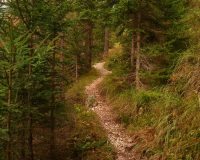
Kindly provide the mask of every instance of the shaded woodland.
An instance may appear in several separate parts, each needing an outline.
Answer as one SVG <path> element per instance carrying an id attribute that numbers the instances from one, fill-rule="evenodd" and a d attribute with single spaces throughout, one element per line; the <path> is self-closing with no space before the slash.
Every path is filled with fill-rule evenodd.
<path id="1" fill-rule="evenodd" d="M 98 86 L 101 93 L 113 107 L 116 122 L 121 123 L 126 130 L 134 139 L 138 143 L 131 149 L 143 159 L 179 159 L 198 160 L 200 156 L 200 135 L 199 124 L 200 120 L 199 107 L 200 100 L 199 81 L 199 43 L 200 33 L 199 29 L 200 21 L 200 0 L 194 0 L 95 0 L 8 0 L 0 0 L 0 159 L 15 160 L 31 160 L 36 159 L 49 160 L 64 159 L 114 159 L 114 149 L 109 142 L 95 113 L 89 113 L 85 105 L 86 96 L 84 92 L 84 87 L 100 75 L 92 66 L 95 62 L 106 61 L 105 67 L 113 72 Z"/>

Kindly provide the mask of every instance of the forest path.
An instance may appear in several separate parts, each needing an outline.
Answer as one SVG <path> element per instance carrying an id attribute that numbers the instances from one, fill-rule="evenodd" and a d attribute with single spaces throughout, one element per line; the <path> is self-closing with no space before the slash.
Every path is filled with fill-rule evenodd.
<path id="1" fill-rule="evenodd" d="M 99 104 L 95 107 L 91 108 L 92 111 L 96 112 L 99 117 L 101 123 L 107 134 L 108 138 L 113 146 L 114 146 L 116 154 L 115 159 L 118 160 L 137 160 L 141 158 L 135 156 L 131 151 L 133 147 L 135 144 L 131 138 L 131 137 L 127 135 L 121 125 L 116 123 L 114 120 L 112 110 L 105 98 L 106 97 L 101 96 L 98 89 L 98 85 L 104 78 L 107 74 L 112 73 L 103 68 L 105 62 L 99 63 L 98 63 L 93 66 L 96 69 L 101 72 L 101 77 L 95 80 L 85 88 L 85 94 L 88 95 L 94 95 L 98 103 Z"/>

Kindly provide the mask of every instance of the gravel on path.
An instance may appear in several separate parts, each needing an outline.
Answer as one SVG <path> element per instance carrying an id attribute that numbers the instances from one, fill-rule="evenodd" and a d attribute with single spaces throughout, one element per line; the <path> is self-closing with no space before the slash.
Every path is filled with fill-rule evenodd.
<path id="1" fill-rule="evenodd" d="M 97 87 L 100 82 L 104 79 L 106 75 L 112 73 L 103 68 L 105 62 L 99 63 L 98 63 L 93 66 L 96 69 L 101 72 L 101 77 L 95 80 L 85 88 L 85 94 L 88 95 L 94 95 L 98 103 L 99 104 L 95 107 L 89 109 L 95 112 L 96 112 L 99 117 L 101 123 L 107 134 L 109 140 L 114 147 L 115 149 L 116 154 L 115 159 L 118 160 L 139 160 L 140 158 L 133 153 L 133 146 L 136 145 L 133 140 L 129 135 L 127 135 L 125 131 L 120 124 L 116 123 L 113 117 L 113 113 L 111 107 L 106 100 L 105 97 L 101 96 Z"/>

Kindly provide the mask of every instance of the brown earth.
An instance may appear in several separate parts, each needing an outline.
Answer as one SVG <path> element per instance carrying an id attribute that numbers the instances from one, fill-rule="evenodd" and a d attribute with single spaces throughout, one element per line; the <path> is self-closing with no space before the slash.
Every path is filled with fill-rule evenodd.
<path id="1" fill-rule="evenodd" d="M 115 158 L 117 160 L 139 160 L 140 158 L 134 154 L 132 149 L 135 144 L 136 144 L 132 138 L 127 134 L 121 125 L 115 122 L 113 115 L 112 109 L 108 102 L 106 101 L 105 97 L 101 96 L 97 87 L 100 82 L 104 79 L 106 75 L 112 73 L 103 68 L 104 62 L 100 63 L 98 63 L 93 66 L 96 69 L 101 72 L 101 77 L 95 80 L 85 88 L 85 94 L 88 95 L 94 95 L 98 103 L 97 107 L 89 108 L 92 111 L 96 112 L 96 113 L 99 117 L 101 123 L 107 134 L 107 136 L 111 144 L 114 146 L 116 155 Z"/>

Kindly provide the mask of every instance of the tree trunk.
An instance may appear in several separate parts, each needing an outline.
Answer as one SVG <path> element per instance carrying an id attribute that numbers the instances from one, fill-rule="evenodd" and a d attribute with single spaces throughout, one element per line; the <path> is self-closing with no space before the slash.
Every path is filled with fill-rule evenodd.
<path id="1" fill-rule="evenodd" d="M 105 29 L 105 40 L 104 53 L 104 58 L 107 58 L 108 57 L 109 47 L 109 30 L 106 26 Z"/>
<path id="2" fill-rule="evenodd" d="M 52 103 L 51 104 L 51 131 L 50 144 L 51 160 L 54 160 L 55 158 L 54 159 L 55 143 L 54 131 L 55 129 L 55 118 L 54 114 L 55 104 L 55 95 L 53 92 L 51 99 Z M 55 51 L 53 52 L 52 61 L 52 89 L 54 92 L 55 88 Z M 56 42 L 54 40 L 54 46 L 56 46 Z M 54 30 L 54 38 L 56 34 Z M 54 25 L 54 29 L 55 31 L 55 27 Z"/>
<path id="3" fill-rule="evenodd" d="M 63 65 L 64 59 L 64 34 L 63 32 L 61 39 L 61 48 L 60 57 L 61 69 L 61 73 L 63 77 L 64 75 L 64 63 Z M 64 87 L 64 82 L 62 77 L 61 84 L 61 91 L 62 89 L 61 100 L 63 101 L 65 97 L 65 93 L 63 92 L 65 92 Z"/>
<path id="4" fill-rule="evenodd" d="M 16 52 L 14 51 L 13 40 L 13 26 L 12 19 L 10 19 L 10 23 L 9 30 L 11 43 L 10 44 L 11 48 L 10 52 L 11 56 L 13 53 L 13 60 L 12 62 L 12 58 L 9 63 L 10 67 L 9 65 L 8 83 L 8 108 L 7 123 L 8 137 L 6 151 L 6 156 L 7 160 L 11 160 L 11 131 L 10 133 L 11 125 L 11 116 L 10 112 L 11 104 L 12 86 L 12 71 L 11 66 L 14 66 L 12 65 L 16 63 L 15 62 Z M 13 61 L 13 64 L 12 63 Z"/>
<path id="5" fill-rule="evenodd" d="M 11 160 L 10 152 L 11 150 L 10 141 L 11 135 L 10 131 L 11 127 L 11 120 L 10 115 L 11 117 L 10 113 L 8 113 L 7 118 L 7 125 L 8 135 L 7 146 L 6 150 L 7 160 Z M 12 77 L 11 79 L 12 75 L 12 71 L 10 67 L 9 75 L 9 79 L 8 77 L 9 82 L 9 86 L 8 90 L 9 88 L 8 95 L 8 106 L 10 109 L 11 105 L 11 92 L 12 92 L 11 88 L 12 82 L 11 84 Z"/>
<path id="6" fill-rule="evenodd" d="M 140 28 L 141 24 L 141 11 L 139 11 L 138 14 L 138 22 L 137 31 L 138 29 L 137 36 L 137 46 L 136 61 L 136 90 L 139 91 L 140 89 L 140 79 L 139 75 L 140 67 L 140 60 L 141 44 L 141 30 L 140 32 L 141 26 Z"/>
<path id="7" fill-rule="evenodd" d="M 78 54 L 76 50 L 76 83 L 78 83 Z"/>
<path id="8" fill-rule="evenodd" d="M 28 146 L 29 154 L 28 158 L 29 157 L 28 159 L 33 160 L 33 137 L 32 133 L 33 119 L 32 121 L 33 117 L 33 116 L 31 108 L 31 95 L 30 91 L 31 92 L 29 88 L 28 93 L 28 106 L 30 109 L 28 124 L 29 135 L 28 138 Z M 30 39 L 30 47 L 31 49 L 29 53 L 29 57 L 31 58 L 33 54 L 33 36 L 31 36 Z M 30 64 L 29 66 L 29 75 L 30 77 L 32 73 L 32 69 Z"/>
<path id="9" fill-rule="evenodd" d="M 86 24 L 87 32 L 87 57 L 86 55 L 87 61 L 87 68 L 90 69 L 91 67 L 92 52 L 92 28 L 89 24 L 89 23 Z"/>
<path id="10" fill-rule="evenodd" d="M 55 159 L 55 153 L 54 155 L 55 147 L 55 138 L 54 134 L 55 128 L 55 117 L 54 113 L 55 107 L 55 94 L 53 93 L 51 99 L 51 103 L 52 101 L 51 106 L 51 126 L 50 130 L 51 128 L 50 144 L 50 157 L 51 155 L 50 159 L 53 160 Z M 52 90 L 54 93 L 55 87 L 55 54 L 56 56 L 55 49 L 52 56 Z M 53 36 L 55 39 L 56 35 L 56 27 L 54 23 L 53 25 Z M 53 45 L 55 48 L 56 44 L 56 41 L 54 41 Z M 53 7 L 55 8 L 55 0 L 53 3 Z M 55 19 L 52 20 L 55 21 Z"/>
<path id="11" fill-rule="evenodd" d="M 23 121 L 22 123 L 22 130 L 23 128 L 22 135 L 21 148 L 21 159 L 24 160 L 25 160 L 25 152 L 26 154 L 25 149 L 25 136 L 26 138 L 25 133 L 25 125 Z M 25 115 L 23 112 L 23 117 L 25 117 Z"/>
<path id="12" fill-rule="evenodd" d="M 93 29 L 91 25 L 90 32 L 90 67 L 91 65 L 92 60 L 93 46 Z"/>
<path id="13" fill-rule="evenodd" d="M 134 65 L 135 51 L 135 14 L 132 14 L 132 39 L 131 52 L 131 67 L 135 66 Z"/>
<path id="14" fill-rule="evenodd" d="M 25 160 L 25 152 L 26 154 L 25 149 L 25 134 L 26 136 L 25 131 L 25 121 L 22 121 L 22 134 L 21 149 L 21 159 L 24 160 Z M 24 102 L 25 100 L 24 96 L 25 97 L 24 85 L 23 84 L 22 91 L 22 100 L 20 101 Z M 22 117 L 26 117 L 25 113 L 23 110 Z M 24 69 L 25 71 L 25 66 Z"/>
<path id="15" fill-rule="evenodd" d="M 54 147 L 55 149 L 54 144 L 54 138 L 55 140 L 54 136 L 55 122 L 54 110 L 55 100 L 55 94 L 53 93 L 51 100 L 52 101 L 51 106 L 51 125 L 50 123 L 51 127 L 51 136 L 50 141 L 51 147 L 50 145 L 51 156 L 51 160 L 54 160 Z M 55 53 L 53 53 L 52 64 L 52 75 L 53 73 L 52 77 L 53 75 L 52 80 L 52 87 L 54 91 L 55 85 L 55 80 L 54 76 L 55 70 Z"/>
<path id="16" fill-rule="evenodd" d="M 33 160 L 33 140 L 32 129 L 33 123 L 32 116 L 33 116 L 31 108 L 31 96 L 30 89 L 28 91 L 28 106 L 30 109 L 28 124 L 29 135 L 28 136 L 28 147 L 29 153 L 28 157 L 30 157 L 27 159 Z M 29 57 L 31 58 L 33 54 L 33 37 L 31 34 L 30 41 L 30 49 L 31 49 L 29 53 Z M 29 66 L 29 75 L 30 77 L 32 73 L 32 69 L 30 64 Z M 33 0 L 31 0 L 31 5 L 33 10 Z M 31 27 L 33 27 L 32 25 L 31 23 Z M 30 87 L 31 89 L 31 86 L 29 86 Z"/>

